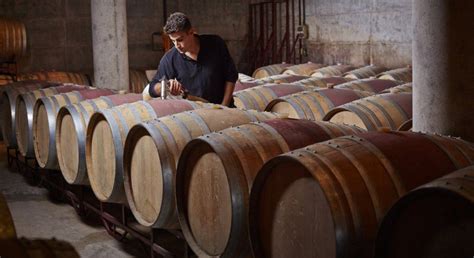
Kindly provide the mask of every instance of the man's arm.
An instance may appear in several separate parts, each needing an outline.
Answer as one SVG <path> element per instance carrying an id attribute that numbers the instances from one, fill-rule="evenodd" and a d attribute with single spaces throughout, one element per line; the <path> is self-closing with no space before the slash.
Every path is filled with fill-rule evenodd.
<path id="1" fill-rule="evenodd" d="M 226 81 L 228 82 L 225 83 L 225 90 L 223 100 L 221 104 L 228 107 L 231 102 L 233 97 L 233 93 L 235 85 L 235 83 Z"/>
<path id="2" fill-rule="evenodd" d="M 225 65 L 224 69 L 225 77 L 225 89 L 223 99 L 221 104 L 227 106 L 232 103 L 233 99 L 233 93 L 235 86 L 235 82 L 237 81 L 238 77 L 237 69 L 236 68 L 233 60 L 223 39 L 219 37 L 221 44 L 221 54 L 224 60 L 224 65 Z"/>

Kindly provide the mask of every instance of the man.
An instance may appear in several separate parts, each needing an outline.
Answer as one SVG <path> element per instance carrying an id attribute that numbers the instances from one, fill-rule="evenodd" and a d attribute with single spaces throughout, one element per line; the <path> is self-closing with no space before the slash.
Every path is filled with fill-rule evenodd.
<path id="1" fill-rule="evenodd" d="M 233 105 L 233 100 L 232 95 L 238 75 L 236 68 L 225 43 L 218 35 L 200 35 L 196 34 L 194 29 L 191 25 L 190 20 L 182 13 L 173 13 L 167 20 L 164 30 L 175 46 L 163 55 L 156 74 L 150 83 L 149 92 L 152 97 L 160 97 L 161 81 L 163 77 L 169 81 L 170 94 L 177 95 L 187 91 L 192 95 L 200 97 L 205 99 L 212 103 L 221 104 L 227 106 Z"/>

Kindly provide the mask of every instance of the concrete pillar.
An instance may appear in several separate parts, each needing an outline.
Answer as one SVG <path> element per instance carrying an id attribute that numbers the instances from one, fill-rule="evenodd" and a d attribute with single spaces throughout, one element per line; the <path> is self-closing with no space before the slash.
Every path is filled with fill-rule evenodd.
<path id="1" fill-rule="evenodd" d="M 413 16 L 414 36 L 413 41 L 414 103 L 413 127 L 415 131 L 421 131 L 434 132 L 447 135 L 459 136 L 466 140 L 474 142 L 474 0 L 415 0 L 413 4 Z"/>
<path id="2" fill-rule="evenodd" d="M 129 86 L 129 70 L 128 51 L 127 30 L 126 7 L 126 0 L 91 0 L 91 6 L 92 28 L 94 71 L 94 75 L 95 85 L 100 88 L 107 88 L 121 90 L 128 90 Z"/>

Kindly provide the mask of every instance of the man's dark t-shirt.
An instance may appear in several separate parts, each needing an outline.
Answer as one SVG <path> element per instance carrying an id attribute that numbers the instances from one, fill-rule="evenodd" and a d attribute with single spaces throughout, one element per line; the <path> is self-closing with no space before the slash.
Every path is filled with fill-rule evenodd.
<path id="1" fill-rule="evenodd" d="M 235 83 L 238 77 L 237 70 L 224 41 L 218 35 L 194 35 L 199 38 L 200 46 L 197 61 L 191 59 L 184 54 L 182 54 L 174 47 L 167 52 L 161 60 L 156 74 L 150 84 L 153 85 L 159 82 L 164 77 L 167 79 L 175 79 L 179 81 L 188 92 L 192 95 L 204 98 L 210 102 L 220 104 L 223 100 L 225 89 L 225 82 L 230 82 Z M 154 87 L 150 87 L 150 95 L 157 98 L 158 94 L 154 91 Z"/>

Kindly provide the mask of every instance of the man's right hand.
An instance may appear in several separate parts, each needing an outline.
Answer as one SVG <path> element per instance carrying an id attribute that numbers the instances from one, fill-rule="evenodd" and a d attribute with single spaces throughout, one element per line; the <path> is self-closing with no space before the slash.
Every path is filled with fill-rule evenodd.
<path id="1" fill-rule="evenodd" d="M 180 82 L 175 79 L 172 79 L 168 81 L 169 85 L 169 89 L 171 94 L 174 95 L 179 95 L 183 93 L 184 92 L 184 88 Z"/>

